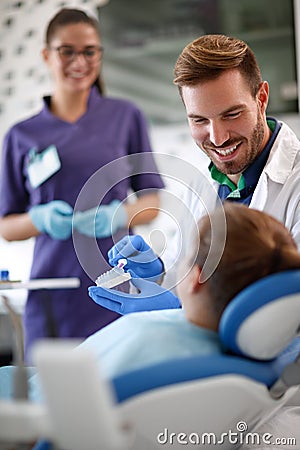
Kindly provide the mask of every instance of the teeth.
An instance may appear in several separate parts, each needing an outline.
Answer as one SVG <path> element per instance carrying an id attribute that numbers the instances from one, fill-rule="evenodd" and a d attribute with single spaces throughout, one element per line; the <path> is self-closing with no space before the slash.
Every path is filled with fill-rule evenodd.
<path id="1" fill-rule="evenodd" d="M 68 75 L 71 77 L 74 78 L 83 78 L 84 76 L 84 74 L 73 73 Z"/>
<path id="2" fill-rule="evenodd" d="M 215 149 L 216 152 L 222 156 L 227 156 L 231 154 L 236 150 L 237 146 L 236 144 L 234 147 L 229 148 L 225 150 L 221 150 Z"/>

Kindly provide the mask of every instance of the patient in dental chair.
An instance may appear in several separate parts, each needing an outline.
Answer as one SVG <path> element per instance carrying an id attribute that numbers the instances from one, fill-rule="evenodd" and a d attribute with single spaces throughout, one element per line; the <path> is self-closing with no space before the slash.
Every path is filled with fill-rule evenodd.
<path id="1" fill-rule="evenodd" d="M 218 336 L 218 325 L 223 311 L 234 296 L 248 285 L 269 274 L 286 270 L 300 268 L 300 255 L 290 233 L 280 222 L 263 212 L 252 209 L 239 204 L 228 202 L 220 209 L 201 219 L 198 225 L 198 232 L 191 243 L 189 256 L 180 264 L 177 277 L 178 281 L 177 289 L 183 309 L 174 309 L 132 313 L 126 315 L 87 338 L 78 348 L 89 348 L 94 353 L 102 372 L 109 379 L 132 370 L 175 358 L 221 353 L 223 349 Z M 31 396 L 35 401 L 40 399 L 39 389 L 36 389 L 36 376 L 30 379 Z M 132 280 L 142 291 L 151 282 L 141 279 Z"/>
<path id="2" fill-rule="evenodd" d="M 101 366 L 101 370 L 110 378 L 132 370 L 175 358 L 218 353 L 223 351 L 218 335 L 218 324 L 225 307 L 237 293 L 255 281 L 272 273 L 300 267 L 300 255 L 288 230 L 275 219 L 263 212 L 248 208 L 242 205 L 229 202 L 223 208 L 205 217 L 199 222 L 197 235 L 191 243 L 189 256 L 180 264 L 177 277 L 177 289 L 183 309 L 175 309 L 133 313 L 124 316 L 86 339 L 80 346 L 93 350 Z M 138 279 L 132 282 L 143 292 L 149 281 Z"/>

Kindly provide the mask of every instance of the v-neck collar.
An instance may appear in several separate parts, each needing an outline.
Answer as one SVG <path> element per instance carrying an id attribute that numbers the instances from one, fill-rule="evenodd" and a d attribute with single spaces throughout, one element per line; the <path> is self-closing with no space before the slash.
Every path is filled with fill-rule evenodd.
<path id="1" fill-rule="evenodd" d="M 92 86 L 89 93 L 87 104 L 87 108 L 86 110 L 76 121 L 72 122 L 67 121 L 57 116 L 51 112 L 50 105 L 51 101 L 51 97 L 50 95 L 46 96 L 43 97 L 44 106 L 42 111 L 42 115 L 47 118 L 56 121 L 63 123 L 68 126 L 75 126 L 79 124 L 80 122 L 84 120 L 89 110 L 98 102 L 101 97 L 97 90 L 96 86 Z"/>

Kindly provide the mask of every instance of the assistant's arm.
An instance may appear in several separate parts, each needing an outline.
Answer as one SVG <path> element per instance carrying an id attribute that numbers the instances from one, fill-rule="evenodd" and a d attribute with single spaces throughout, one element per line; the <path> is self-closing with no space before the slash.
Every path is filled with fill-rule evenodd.
<path id="1" fill-rule="evenodd" d="M 27 213 L 22 213 L 20 214 L 10 214 L 4 217 L 0 218 L 0 234 L 6 241 L 14 241 L 25 240 L 39 235 L 40 231 L 34 225 L 29 214 Z M 128 225 L 132 227 L 138 225 L 147 223 L 154 219 L 157 215 L 159 210 L 159 196 L 156 192 L 151 194 L 148 194 L 141 197 L 134 203 L 124 205 L 127 215 Z"/>
<path id="2" fill-rule="evenodd" d="M 0 233 L 5 239 L 10 241 L 15 240 L 22 240 L 37 236 L 38 234 L 43 233 L 47 234 L 53 239 L 64 240 L 70 238 L 72 231 L 72 226 L 73 208 L 66 202 L 59 200 L 53 200 L 53 201 L 31 207 L 28 213 L 13 214 L 5 216 L 1 219 L 0 226 Z"/>
<path id="3" fill-rule="evenodd" d="M 60 239 L 64 240 L 70 238 L 72 231 L 72 224 L 73 210 L 72 206 L 62 200 L 54 200 L 44 203 L 33 205 L 26 184 L 26 169 L 27 165 L 26 158 L 27 154 L 22 147 L 22 139 L 20 139 L 19 132 L 16 125 L 5 136 L 3 144 L 0 185 L 0 233 L 5 240 L 10 241 L 19 241 L 35 237 L 42 233 L 49 235 L 52 239 Z"/>
<path id="4" fill-rule="evenodd" d="M 132 191 L 137 193 L 137 200 L 133 203 L 126 203 L 125 206 L 128 217 L 128 226 L 133 227 L 137 225 L 149 223 L 158 215 L 159 207 L 159 190 L 165 187 L 155 160 L 150 141 L 148 127 L 146 119 L 142 111 L 136 108 L 132 115 L 128 133 L 128 150 L 129 159 L 128 163 L 131 165 L 132 173 L 130 184 Z"/>
<path id="5" fill-rule="evenodd" d="M 39 233 L 33 224 L 28 213 L 23 213 L 21 214 L 10 214 L 4 217 L 0 218 L 0 234 L 5 240 L 10 241 L 15 241 L 24 240 L 28 239 L 32 237 L 36 237 Z"/>
<path id="6" fill-rule="evenodd" d="M 0 185 L 0 234 L 6 241 L 23 240 L 36 236 L 39 233 L 33 224 L 26 209 L 28 202 L 27 193 L 24 185 L 23 176 L 23 164 L 22 153 L 19 149 L 19 143 L 17 137 L 17 133 L 11 128 L 4 138 L 3 142 Z"/>
<path id="7" fill-rule="evenodd" d="M 150 194 L 146 194 L 140 197 L 133 203 L 128 203 L 124 204 L 125 210 L 127 215 L 128 225 L 130 227 L 134 227 L 134 226 L 148 223 L 154 219 L 158 215 L 160 202 L 158 193 L 152 193 Z"/>

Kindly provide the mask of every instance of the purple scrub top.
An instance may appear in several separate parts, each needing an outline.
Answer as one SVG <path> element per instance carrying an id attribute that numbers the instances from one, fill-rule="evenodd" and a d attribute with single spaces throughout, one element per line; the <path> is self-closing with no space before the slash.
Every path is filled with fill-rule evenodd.
<path id="1" fill-rule="evenodd" d="M 105 205 L 115 199 L 122 201 L 126 198 L 129 190 L 143 194 L 141 190 L 159 189 L 164 186 L 154 161 L 149 140 L 146 122 L 140 110 L 132 103 L 125 100 L 101 97 L 94 86 L 90 93 L 87 112 L 74 123 L 68 123 L 58 118 L 51 113 L 48 106 L 50 99 L 45 97 L 43 109 L 36 115 L 13 126 L 5 137 L 2 158 L 2 172 L 0 182 L 0 216 L 26 212 L 34 205 L 47 203 L 53 200 L 64 200 L 74 207 L 79 194 L 87 181 L 96 172 L 108 164 L 94 188 L 94 196 L 82 197 L 80 207 L 83 211 L 99 204 L 99 198 Z M 24 316 L 26 353 L 36 338 L 53 336 L 85 338 L 118 317 L 117 314 L 94 303 L 87 294 L 87 289 L 94 281 L 97 276 L 110 268 L 106 261 L 107 252 L 116 241 L 129 230 L 123 230 L 118 237 L 101 239 L 97 241 L 101 255 L 98 259 L 88 247 L 95 246 L 95 240 L 82 235 L 81 244 L 81 261 L 86 258 L 89 269 L 87 275 L 78 261 L 72 238 L 63 241 L 51 239 L 47 234 L 41 234 L 36 239 L 30 278 L 73 277 L 80 277 L 81 287 L 76 289 L 29 291 Z M 35 189 L 30 186 L 27 170 L 30 149 L 42 152 L 52 144 L 56 146 L 61 163 L 61 169 Z M 139 161 L 138 171 L 132 175 L 133 166 L 122 159 L 110 168 L 109 163 L 125 156 L 137 153 L 145 154 Z"/>

